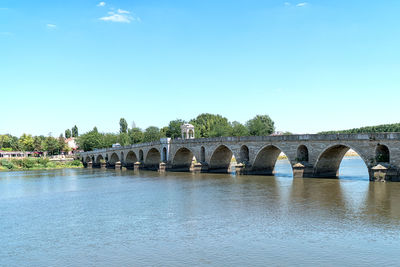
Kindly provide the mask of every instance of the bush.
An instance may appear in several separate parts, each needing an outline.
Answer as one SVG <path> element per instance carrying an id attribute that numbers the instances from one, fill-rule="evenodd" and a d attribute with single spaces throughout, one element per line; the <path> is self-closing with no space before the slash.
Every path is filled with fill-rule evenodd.
<path id="1" fill-rule="evenodd" d="M 0 161 L 0 165 L 10 170 L 13 169 L 15 169 L 16 166 L 10 161 L 5 159 L 3 159 Z"/>
<path id="2" fill-rule="evenodd" d="M 37 161 L 36 159 L 28 158 L 24 158 L 21 163 L 22 163 L 21 166 L 23 168 L 29 169 L 34 167 L 36 165 Z"/>
<path id="3" fill-rule="evenodd" d="M 70 161 L 70 166 L 74 166 L 78 167 L 82 165 L 82 164 L 80 160 L 75 160 L 71 162 Z"/>

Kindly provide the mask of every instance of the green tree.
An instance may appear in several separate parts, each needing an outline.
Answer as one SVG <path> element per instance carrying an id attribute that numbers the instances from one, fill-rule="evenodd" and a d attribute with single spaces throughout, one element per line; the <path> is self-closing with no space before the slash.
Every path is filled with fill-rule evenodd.
<path id="1" fill-rule="evenodd" d="M 71 138 L 72 134 L 71 130 L 70 129 L 66 129 L 65 132 L 65 137 L 66 139 Z"/>
<path id="2" fill-rule="evenodd" d="M 19 145 L 18 142 L 18 138 L 13 136 L 9 134 L 5 134 L 7 135 L 2 135 L 0 139 L 0 147 L 1 149 L 10 151 L 14 150 L 18 150 Z"/>
<path id="3" fill-rule="evenodd" d="M 77 140 L 79 147 L 85 151 L 91 151 L 95 149 L 103 148 L 103 138 L 102 134 L 98 133 L 99 132 L 95 129 L 93 130 L 88 132 L 80 136 L 79 137 Z"/>
<path id="4" fill-rule="evenodd" d="M 167 137 L 167 133 L 169 128 L 167 126 L 160 129 L 160 138 L 164 138 Z"/>
<path id="5" fill-rule="evenodd" d="M 237 137 L 243 136 L 247 136 L 249 135 L 249 131 L 247 127 L 239 122 L 235 121 L 231 123 L 232 131 L 232 136 L 239 136 Z"/>
<path id="6" fill-rule="evenodd" d="M 59 152 L 64 151 L 66 146 L 65 139 L 63 135 L 61 133 L 58 139 L 58 148 Z"/>
<path id="7" fill-rule="evenodd" d="M 118 139 L 118 143 L 122 146 L 126 146 L 130 144 L 130 138 L 128 134 L 129 133 L 120 133 Z"/>
<path id="8" fill-rule="evenodd" d="M 252 136 L 267 136 L 273 133 L 275 129 L 274 127 L 274 123 L 271 118 L 267 115 L 257 115 L 252 119 L 248 121 L 247 121 L 246 125 L 249 130 L 249 134 Z"/>
<path id="9" fill-rule="evenodd" d="M 128 126 L 127 121 L 123 118 L 121 118 L 119 123 L 120 125 L 120 133 L 127 133 Z"/>
<path id="10" fill-rule="evenodd" d="M 112 145 L 119 142 L 118 140 L 119 136 L 119 135 L 112 133 L 104 133 L 106 134 L 102 134 L 102 147 L 106 148 L 108 147 L 112 147 Z"/>
<path id="11" fill-rule="evenodd" d="M 34 139 L 34 151 L 44 151 L 44 149 L 42 145 L 44 143 L 45 139 L 46 138 L 42 135 L 38 136 L 36 136 L 32 139 Z"/>
<path id="12" fill-rule="evenodd" d="M 159 140 L 161 137 L 160 131 L 158 127 L 152 126 L 151 126 L 145 129 L 144 136 L 143 141 L 146 142 L 150 142 Z"/>
<path id="13" fill-rule="evenodd" d="M 72 129 L 72 137 L 78 137 L 79 135 L 78 131 L 78 127 L 75 125 Z"/>
<path id="14" fill-rule="evenodd" d="M 142 130 L 139 128 L 131 128 L 133 129 L 129 129 L 128 132 L 130 138 L 130 142 L 133 144 L 139 143 L 143 142 L 144 138 L 144 134 Z"/>
<path id="15" fill-rule="evenodd" d="M 211 137 L 226 136 L 230 135 L 231 131 L 232 130 L 227 118 L 220 116 L 222 115 L 217 115 L 206 113 L 198 115 L 195 119 L 193 119 L 189 122 L 195 126 L 195 133 L 196 137 Z"/>
<path id="16" fill-rule="evenodd" d="M 24 151 L 33 151 L 34 149 L 34 138 L 29 133 L 29 135 L 24 133 L 20 138 L 19 141 L 19 147 Z"/>
<path id="17" fill-rule="evenodd" d="M 43 149 L 49 153 L 51 155 L 53 155 L 59 151 L 59 144 L 57 139 L 51 136 L 47 137 L 46 137 L 42 145 Z"/>
<path id="18" fill-rule="evenodd" d="M 168 128 L 166 132 L 166 137 L 169 137 L 173 139 L 181 137 L 181 125 L 185 124 L 185 121 L 180 119 L 176 119 L 169 122 Z"/>

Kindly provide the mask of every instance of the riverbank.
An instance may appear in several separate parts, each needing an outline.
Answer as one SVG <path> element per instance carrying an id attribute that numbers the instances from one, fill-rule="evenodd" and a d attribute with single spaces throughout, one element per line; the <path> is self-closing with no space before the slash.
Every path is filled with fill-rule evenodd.
<path id="1" fill-rule="evenodd" d="M 80 160 L 67 161 L 53 161 L 48 158 L 34 158 L 12 159 L 6 159 L 4 158 L 0 160 L 0 171 L 23 170 L 43 170 L 52 169 L 75 168 L 82 168 L 83 166 Z"/>

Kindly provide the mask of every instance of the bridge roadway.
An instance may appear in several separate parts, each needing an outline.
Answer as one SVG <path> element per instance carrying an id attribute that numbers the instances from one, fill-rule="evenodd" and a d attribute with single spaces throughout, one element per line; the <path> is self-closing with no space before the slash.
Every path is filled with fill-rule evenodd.
<path id="1" fill-rule="evenodd" d="M 145 169 L 165 171 L 224 172 L 234 171 L 240 174 L 254 174 L 269 175 L 273 174 L 275 164 L 281 151 L 287 156 L 293 170 L 294 177 L 319 177 L 332 178 L 337 177 L 340 164 L 346 152 L 351 149 L 358 153 L 364 162 L 369 172 L 370 181 L 400 181 L 400 133 L 371 133 L 367 134 L 292 135 L 272 136 L 230 137 L 191 139 L 173 139 L 165 138 L 155 142 L 139 144 L 116 148 L 109 148 L 80 153 L 79 157 L 87 168 L 110 168 Z M 232 155 L 236 158 L 237 164 L 231 163 Z"/>

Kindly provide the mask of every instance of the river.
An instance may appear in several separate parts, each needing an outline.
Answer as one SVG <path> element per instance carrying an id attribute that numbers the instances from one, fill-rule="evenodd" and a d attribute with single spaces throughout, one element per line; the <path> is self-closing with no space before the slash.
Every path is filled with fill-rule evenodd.
<path id="1" fill-rule="evenodd" d="M 0 266 L 203 266 L 273 266 L 302 265 L 333 266 L 398 265 L 400 258 L 398 250 L 400 246 L 400 183 L 369 183 L 366 168 L 359 158 L 344 158 L 340 171 L 342 179 L 292 179 L 289 164 L 279 160 L 276 176 L 237 176 L 226 174 L 206 174 L 142 172 L 87 169 L 69 169 L 49 171 L 0 172 Z"/>

